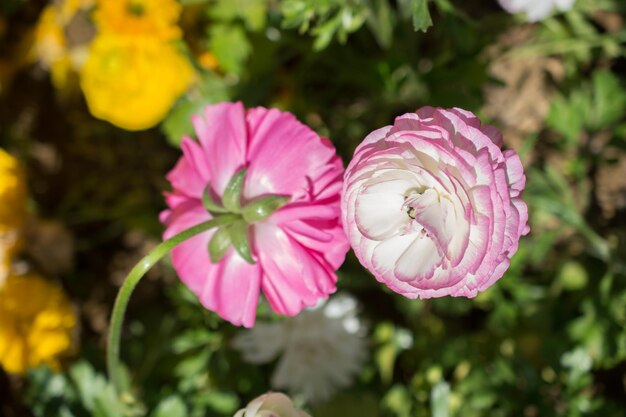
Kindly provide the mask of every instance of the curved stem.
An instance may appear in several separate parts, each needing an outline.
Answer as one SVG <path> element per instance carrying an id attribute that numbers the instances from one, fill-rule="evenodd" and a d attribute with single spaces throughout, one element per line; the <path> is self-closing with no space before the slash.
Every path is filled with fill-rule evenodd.
<path id="1" fill-rule="evenodd" d="M 127 306 L 131 295 L 137 285 L 146 272 L 167 254 L 175 247 L 188 239 L 208 230 L 212 228 L 231 223 L 239 218 L 239 216 L 227 214 L 219 216 L 185 230 L 163 242 L 156 247 L 147 255 L 136 264 L 126 277 L 117 295 L 110 321 L 110 325 L 107 343 L 107 365 L 109 377 L 112 381 L 117 391 L 121 393 L 122 387 L 122 376 L 120 372 L 120 347 L 121 331 Z"/>

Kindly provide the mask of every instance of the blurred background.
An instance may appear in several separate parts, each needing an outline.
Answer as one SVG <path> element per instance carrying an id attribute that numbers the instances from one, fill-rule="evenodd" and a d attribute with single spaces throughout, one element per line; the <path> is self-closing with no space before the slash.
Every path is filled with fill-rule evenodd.
<path id="1" fill-rule="evenodd" d="M 315 416 L 475 417 L 626 416 L 626 4 L 621 0 L 577 0 L 569 10 L 554 9 L 538 20 L 525 12 L 510 14 L 494 0 L 2 0 L 0 7 L 0 169 L 1 264 L 0 317 L 0 417 L 230 416 L 250 399 L 271 389 L 287 392 Z M 526 169 L 531 232 L 523 241 L 509 271 L 497 284 L 474 299 L 452 298 L 413 302 L 383 288 L 350 256 L 340 270 L 337 299 L 293 319 L 277 318 L 263 302 L 255 331 L 238 329 L 202 308 L 166 263 L 152 270 L 132 297 L 121 350 L 128 367 L 129 392 L 118 399 L 105 377 L 104 357 L 107 322 L 118 286 L 132 265 L 158 243 L 163 229 L 158 219 L 168 185 L 164 177 L 180 155 L 178 144 L 183 135 L 192 133 L 190 116 L 208 104 L 226 100 L 286 109 L 334 143 L 346 163 L 366 133 L 393 122 L 394 117 L 426 105 L 466 108 L 503 131 L 506 146 L 520 153 Z"/>

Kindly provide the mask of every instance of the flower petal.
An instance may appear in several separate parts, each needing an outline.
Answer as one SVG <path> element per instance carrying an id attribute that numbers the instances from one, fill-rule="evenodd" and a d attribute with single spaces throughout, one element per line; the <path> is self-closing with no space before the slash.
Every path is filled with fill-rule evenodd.
<path id="1" fill-rule="evenodd" d="M 331 293 L 335 291 L 336 276 L 332 267 L 322 258 L 308 251 L 278 226 L 270 224 L 259 224 L 254 227 L 255 244 L 258 258 L 263 270 L 262 289 L 272 308 L 279 314 L 295 315 L 305 307 L 313 306 L 320 299 L 325 298 Z"/>
<path id="2" fill-rule="evenodd" d="M 338 174 L 343 169 L 337 162 L 334 148 L 328 140 L 323 140 L 311 129 L 297 120 L 292 114 L 279 111 L 275 109 L 270 110 L 261 107 L 248 110 L 247 119 L 250 135 L 249 168 L 244 197 L 250 198 L 265 194 L 291 195 L 294 200 L 306 197 L 319 178 L 327 174 L 329 164 L 336 166 Z"/>
<path id="3" fill-rule="evenodd" d="M 245 165 L 248 145 L 248 138 L 245 120 L 245 111 L 241 102 L 235 103 L 222 103 L 206 107 L 203 115 L 196 115 L 192 120 L 199 139 L 206 156 L 206 168 L 210 175 L 210 179 L 213 189 L 218 195 L 222 195 L 227 184 L 234 174 Z"/>

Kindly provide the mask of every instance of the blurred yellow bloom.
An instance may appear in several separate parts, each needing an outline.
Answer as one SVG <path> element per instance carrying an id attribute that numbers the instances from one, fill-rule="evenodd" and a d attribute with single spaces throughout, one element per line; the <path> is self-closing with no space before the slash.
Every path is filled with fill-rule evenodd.
<path id="1" fill-rule="evenodd" d="M 72 345 L 72 336 L 77 320 L 69 299 L 58 285 L 49 282 L 34 273 L 22 276 L 9 276 L 0 289 L 0 364 L 8 373 L 23 374 L 27 369 L 46 364 L 54 369 L 59 367 L 59 357 L 68 353 Z"/>
<path id="2" fill-rule="evenodd" d="M 189 62 L 172 44 L 149 38 L 132 38 L 107 35 L 100 35 L 92 43 L 88 59 L 81 72 L 81 85 L 91 112 L 95 117 L 106 120 L 128 130 L 140 130 L 149 128 L 160 122 L 165 116 L 178 97 L 186 91 L 192 79 L 193 71 Z"/>
<path id="3" fill-rule="evenodd" d="M 67 54 L 67 42 L 65 36 L 63 27 L 59 17 L 59 9 L 54 5 L 48 5 L 41 13 L 35 32 L 35 41 L 33 47 L 33 52 L 35 56 L 44 66 L 49 67 L 62 58 Z"/>
<path id="4" fill-rule="evenodd" d="M 26 214 L 26 205 L 27 193 L 24 174 L 18 160 L 0 148 L 0 285 L 9 272 L 12 259 L 21 247 L 23 239 L 23 226 Z"/>
<path id="5" fill-rule="evenodd" d="M 0 233 L 0 286 L 2 285 L 11 272 L 11 267 L 15 256 L 22 247 L 23 245 L 23 235 L 21 230 L 14 230 Z"/>
<path id="6" fill-rule="evenodd" d="M 0 234 L 10 231 L 22 228 L 26 211 L 26 200 L 27 194 L 24 174 L 19 163 L 16 158 L 0 148 Z"/>
<path id="7" fill-rule="evenodd" d="M 219 67 L 219 63 L 217 59 L 213 53 L 207 51 L 203 51 L 197 58 L 198 62 L 202 67 L 206 69 L 215 70 Z"/>
<path id="8" fill-rule="evenodd" d="M 53 85 L 58 88 L 62 89 L 67 86 L 70 76 L 82 66 L 85 58 L 85 47 L 84 43 L 90 36 L 80 42 L 69 42 L 66 30 L 80 10 L 85 10 L 93 4 L 93 0 L 67 0 L 62 2 L 57 2 L 45 7 L 41 14 L 35 31 L 33 44 L 31 50 L 32 59 L 36 60 L 47 70 L 51 72 Z"/>
<path id="9" fill-rule="evenodd" d="M 176 25 L 181 12 L 181 5 L 176 0 L 99 0 L 94 18 L 101 33 L 106 34 L 127 35 L 135 37 L 144 36 L 154 39 L 166 40 L 179 39 L 181 35 L 181 29 Z"/>

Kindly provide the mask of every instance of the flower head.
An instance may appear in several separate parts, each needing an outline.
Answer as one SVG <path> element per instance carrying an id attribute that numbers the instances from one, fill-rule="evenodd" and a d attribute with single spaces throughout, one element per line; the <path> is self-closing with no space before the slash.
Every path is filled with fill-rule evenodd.
<path id="1" fill-rule="evenodd" d="M 576 0 L 498 0 L 501 6 L 510 13 L 516 13 L 525 12 L 529 21 L 534 22 L 542 20 L 546 18 L 556 9 L 562 12 L 569 10 L 572 8 Z"/>
<path id="2" fill-rule="evenodd" d="M 44 364 L 56 369 L 59 365 L 59 358 L 70 350 L 72 343 L 72 336 L 77 320 L 69 300 L 61 288 L 35 274 L 22 276 L 11 275 L 0 288 L 0 364 L 7 372 L 21 374 L 27 370 Z"/>
<path id="3" fill-rule="evenodd" d="M 92 26 L 82 20 L 88 9 L 92 4 L 93 0 L 66 0 L 47 5 L 41 12 L 34 35 L 34 41 L 30 53 L 33 59 L 37 61 L 45 69 L 50 71 L 53 84 L 58 88 L 62 89 L 68 86 L 72 76 L 80 69 L 86 59 L 87 44 L 91 39 L 93 32 Z"/>
<path id="4" fill-rule="evenodd" d="M 357 256 L 363 265 L 391 289 L 410 298 L 428 298 L 448 295 L 472 297 L 489 287 L 503 275 L 517 249 L 520 236 L 527 233 L 527 208 L 520 196 L 526 182 L 521 161 L 514 151 L 501 151 L 502 137 L 493 126 L 483 126 L 472 113 L 459 109 L 438 109 L 426 107 L 417 111 L 398 117 L 393 125 L 372 132 L 358 148 L 346 172 L 342 203 L 344 227 Z"/>
<path id="5" fill-rule="evenodd" d="M 167 238 L 226 211 L 237 213 L 239 220 L 227 227 L 207 232 L 188 240 L 172 251 L 173 264 L 181 279 L 199 298 L 203 305 L 234 324 L 250 327 L 254 324 L 260 290 L 278 314 L 296 315 L 303 307 L 315 305 L 318 300 L 335 291 L 336 270 L 342 263 L 349 247 L 340 224 L 340 196 L 343 168 L 332 144 L 295 119 L 291 114 L 259 107 L 246 111 L 241 103 L 223 103 L 207 107 L 203 114 L 193 119 L 199 142 L 186 137 L 182 141 L 183 156 L 168 176 L 174 191 L 167 196 L 168 210 L 162 214 L 162 221 L 168 226 L 163 237 Z"/>
<path id="6" fill-rule="evenodd" d="M 95 117 L 106 120 L 120 127 L 130 130 L 138 130 L 150 128 L 162 120 L 179 96 L 185 92 L 191 81 L 193 73 L 190 63 L 172 44 L 149 38 L 139 38 L 133 39 L 111 35 L 99 35 L 92 43 L 87 61 L 81 71 L 81 86 L 91 112 Z"/>
<path id="7" fill-rule="evenodd" d="M 313 402 L 327 399 L 339 389 L 349 386 L 360 370 L 367 355 L 366 327 L 357 315 L 357 304 L 355 298 L 340 295 L 320 304 L 312 309 L 307 309 L 297 316 L 279 322 L 259 323 L 252 329 L 238 335 L 234 342 L 234 347 L 241 351 L 245 360 L 254 364 L 261 364 L 270 362 L 280 355 L 277 367 L 272 377 L 272 386 L 277 389 L 287 389 Z"/>
<path id="8" fill-rule="evenodd" d="M 311 417 L 307 413 L 296 408 L 289 397 L 281 393 L 276 393 L 270 392 L 259 397 L 250 402 L 245 408 L 238 411 L 234 417 Z"/>
<path id="9" fill-rule="evenodd" d="M 26 208 L 27 192 L 24 175 L 19 162 L 12 156 L 0 148 L 0 262 L 0 286 L 9 272 L 13 257 L 21 248 L 23 241 L 23 229 L 26 213 Z"/>
<path id="10" fill-rule="evenodd" d="M 23 224 L 26 211 L 26 199 L 27 193 L 24 175 L 21 167 L 18 161 L 8 153 L 0 148 L 0 200 L 3 204 L 0 204 L 0 234 L 9 231 L 13 231 L 21 228 Z"/>
<path id="11" fill-rule="evenodd" d="M 94 17 L 100 32 L 104 33 L 134 37 L 144 36 L 160 40 L 172 40 L 181 38 L 181 29 L 176 25 L 182 8 L 176 0 L 99 0 Z"/>

